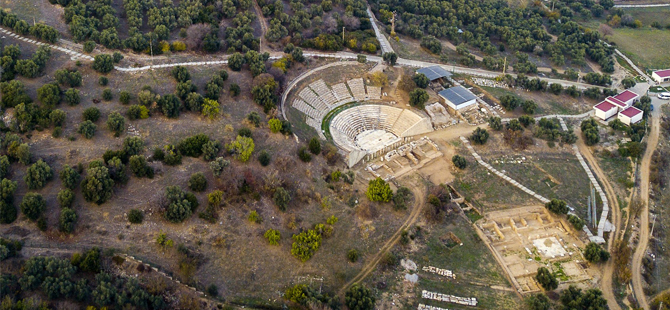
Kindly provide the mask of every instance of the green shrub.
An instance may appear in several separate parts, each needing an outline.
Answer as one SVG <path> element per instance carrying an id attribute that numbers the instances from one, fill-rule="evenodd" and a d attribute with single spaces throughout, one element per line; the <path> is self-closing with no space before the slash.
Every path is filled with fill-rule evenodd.
<path id="1" fill-rule="evenodd" d="M 292 243 L 291 254 L 298 258 L 303 262 L 307 261 L 313 256 L 320 246 L 321 244 L 322 237 L 320 233 L 313 229 L 310 229 L 293 236 L 292 238 L 294 242 Z"/>
<path id="2" fill-rule="evenodd" d="M 111 89 L 107 88 L 103 90 L 102 95 L 103 100 L 107 101 L 111 101 L 113 99 L 113 95 Z"/>
<path id="3" fill-rule="evenodd" d="M 585 223 L 582 219 L 574 215 L 570 214 L 567 217 L 568 220 L 578 232 L 582 230 Z"/>
<path id="4" fill-rule="evenodd" d="M 489 137 L 489 134 L 486 129 L 483 129 L 479 127 L 477 127 L 473 133 L 470 138 L 473 142 L 473 143 L 482 145 L 486 143 Z"/>
<path id="5" fill-rule="evenodd" d="M 309 149 L 312 154 L 317 155 L 321 152 L 321 143 L 319 139 L 315 137 L 311 139 L 309 143 Z"/>
<path id="6" fill-rule="evenodd" d="M 78 105 L 80 102 L 80 94 L 79 90 L 71 88 L 64 92 L 64 94 L 63 98 L 66 103 L 71 106 Z"/>
<path id="7" fill-rule="evenodd" d="M 103 76 L 100 76 L 98 82 L 99 85 L 103 86 L 107 86 L 109 81 L 107 77 Z"/>
<path id="8" fill-rule="evenodd" d="M 46 200 L 39 194 L 30 192 L 25 195 L 20 205 L 21 210 L 24 215 L 30 220 L 34 221 L 38 220 L 46 209 Z"/>
<path id="9" fill-rule="evenodd" d="M 260 152 L 258 158 L 259 161 L 262 166 L 268 166 L 271 160 L 271 157 L 267 151 L 264 150 Z"/>
<path id="10" fill-rule="evenodd" d="M 393 194 L 389 184 L 385 181 L 379 177 L 369 181 L 368 187 L 366 191 L 366 195 L 370 201 L 389 202 L 392 198 Z"/>
<path id="11" fill-rule="evenodd" d="M 251 113 L 247 115 L 247 120 L 252 123 L 255 127 L 259 127 L 261 122 L 261 118 L 259 114 L 256 112 L 251 112 Z"/>
<path id="12" fill-rule="evenodd" d="M 353 263 L 357 262 L 359 258 L 359 254 L 357 250 L 355 249 L 350 249 L 347 253 L 347 258 L 349 261 Z"/>
<path id="13" fill-rule="evenodd" d="M 248 137 L 243 137 L 239 135 L 235 138 L 237 139 L 226 145 L 228 151 L 233 154 L 238 159 L 242 162 L 246 162 L 250 159 L 255 147 L 253 139 Z"/>
<path id="14" fill-rule="evenodd" d="M 281 235 L 279 231 L 274 229 L 270 229 L 265 232 L 264 236 L 268 241 L 270 245 L 278 245 L 281 237 Z"/>
<path id="15" fill-rule="evenodd" d="M 125 91 L 121 91 L 119 94 L 119 101 L 123 104 L 125 105 L 129 103 L 131 98 L 131 96 L 129 92 Z"/>
<path id="16" fill-rule="evenodd" d="M 298 152 L 298 156 L 302 162 L 310 162 L 312 159 L 312 155 L 308 151 L 307 147 L 303 146 L 299 148 Z"/>
<path id="17" fill-rule="evenodd" d="M 45 162 L 41 160 L 37 160 L 39 161 L 27 168 L 24 180 L 28 186 L 29 189 L 39 189 L 43 188 L 46 184 L 53 176 L 53 172 L 50 166 Z"/>
<path id="18" fill-rule="evenodd" d="M 584 256 L 589 262 L 596 263 L 605 262 L 610 258 L 610 254 L 598 244 L 591 241 L 586 247 L 584 251 Z"/>
<path id="19" fill-rule="evenodd" d="M 60 178 L 64 186 L 69 189 L 75 189 L 78 184 L 80 179 L 80 175 L 77 171 L 66 164 L 61 171 L 59 175 Z"/>
<path id="20" fill-rule="evenodd" d="M 129 165 L 132 173 L 136 176 L 141 178 L 142 177 L 153 178 L 154 174 L 154 169 L 148 165 L 144 156 L 140 155 L 134 155 L 129 158 Z"/>
<path id="21" fill-rule="evenodd" d="M 73 204 L 75 197 L 75 193 L 71 190 L 66 188 L 67 189 L 60 190 L 57 196 L 57 200 L 61 208 L 71 208 Z"/>
<path id="22" fill-rule="evenodd" d="M 134 224 L 138 224 L 142 223 L 144 217 L 143 212 L 137 209 L 131 209 L 128 213 L 128 220 L 129 222 Z"/>
<path id="23" fill-rule="evenodd" d="M 96 46 L 96 43 L 93 41 L 86 41 L 83 45 L 83 49 L 85 53 L 92 53 Z"/>
<path id="24" fill-rule="evenodd" d="M 345 304 L 349 309 L 354 310 L 373 310 L 376 300 L 372 292 L 366 287 L 360 284 L 355 284 L 349 288 L 345 294 Z"/>
<path id="25" fill-rule="evenodd" d="M 83 120 L 87 120 L 93 122 L 97 122 L 101 115 L 101 113 L 99 109 L 95 107 L 90 107 L 86 109 L 85 109 L 82 115 L 83 116 Z"/>
<path id="26" fill-rule="evenodd" d="M 566 202 L 562 200 L 556 199 L 552 199 L 551 201 L 545 204 L 545 207 L 550 211 L 556 214 L 567 214 L 569 210 Z"/>
<path id="27" fill-rule="evenodd" d="M 188 187 L 192 190 L 196 192 L 200 192 L 204 191 L 207 187 L 207 180 L 204 175 L 203 173 L 199 172 L 192 174 L 188 182 Z"/>
<path id="28" fill-rule="evenodd" d="M 210 140 L 208 136 L 204 134 L 197 134 L 184 139 L 179 142 L 176 147 L 182 155 L 192 157 L 198 157 L 202 155 L 203 150 L 203 146 L 209 142 Z"/>
<path id="29" fill-rule="evenodd" d="M 73 209 L 67 208 L 63 208 L 60 213 L 59 220 L 59 228 L 61 232 L 68 233 L 68 234 L 73 232 L 74 231 L 74 227 L 76 223 L 78 218 L 76 213 Z"/>
<path id="30" fill-rule="evenodd" d="M 278 206 L 281 211 L 285 211 L 286 210 L 291 199 L 290 193 L 285 189 L 282 187 L 277 187 L 274 194 L 273 195 L 273 199 L 274 203 Z"/>
<path id="31" fill-rule="evenodd" d="M 238 130 L 238 135 L 244 137 L 252 138 L 252 132 L 249 128 L 243 127 Z"/>
<path id="32" fill-rule="evenodd" d="M 101 73 L 107 73 L 111 71 L 114 67 L 113 64 L 113 59 L 110 55 L 104 54 L 99 54 L 94 57 L 94 61 L 92 67 L 95 70 Z"/>
<path id="33" fill-rule="evenodd" d="M 80 124 L 78 129 L 77 132 L 85 137 L 85 138 L 90 139 L 95 135 L 97 128 L 97 127 L 92 121 L 88 120 L 86 120 Z"/>
<path id="34" fill-rule="evenodd" d="M 83 196 L 86 201 L 95 203 L 99 205 L 110 199 L 113 191 L 114 181 L 111 177 L 108 168 L 101 165 L 102 166 L 93 166 L 87 169 L 87 175 L 81 183 L 82 192 Z"/>
<path id="35" fill-rule="evenodd" d="M 215 297 L 218 296 L 218 289 L 216 285 L 214 284 L 210 284 L 207 288 L 206 290 L 208 295 Z"/>
<path id="36" fill-rule="evenodd" d="M 247 219 L 249 220 L 249 222 L 258 224 L 262 222 L 262 219 L 258 212 L 254 210 L 250 212 Z"/>
<path id="37" fill-rule="evenodd" d="M 174 223 L 178 223 L 183 222 L 187 218 L 191 216 L 194 209 L 195 209 L 191 202 L 187 197 L 186 193 L 181 190 L 178 186 L 167 186 L 166 189 L 166 197 L 168 206 L 167 206 L 165 214 L 165 218 L 169 221 Z"/>
<path id="38" fill-rule="evenodd" d="M 125 119 L 122 115 L 117 112 L 112 112 L 108 117 L 106 124 L 109 130 L 113 132 L 115 137 L 119 136 L 124 132 L 125 128 Z"/>
<path id="39" fill-rule="evenodd" d="M 282 121 L 278 119 L 274 118 L 268 121 L 268 125 L 272 133 L 277 133 L 281 131 L 282 129 Z"/>
<path id="40" fill-rule="evenodd" d="M 169 166 L 173 166 L 181 164 L 182 156 L 180 152 L 172 145 L 168 145 L 164 146 L 164 152 L 161 154 L 164 154 L 163 162 Z M 156 155 L 160 155 L 160 152 L 159 154 L 153 153 Z"/>
<path id="41" fill-rule="evenodd" d="M 465 169 L 467 165 L 467 163 L 466 159 L 462 156 L 458 155 L 454 155 L 452 158 L 452 161 L 455 166 L 460 169 Z"/>
<path id="42" fill-rule="evenodd" d="M 544 267 L 540 267 L 537 271 L 535 278 L 540 285 L 546 290 L 550 291 L 556 289 L 558 286 L 558 282 L 554 274 L 551 273 L 548 269 Z"/>

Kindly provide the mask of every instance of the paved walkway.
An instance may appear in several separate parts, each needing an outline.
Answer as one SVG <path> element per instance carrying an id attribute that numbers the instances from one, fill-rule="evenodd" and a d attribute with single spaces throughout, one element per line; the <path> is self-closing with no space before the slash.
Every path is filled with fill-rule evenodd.
<path id="1" fill-rule="evenodd" d="M 498 72 L 480 69 L 463 67 L 413 60 L 398 58 L 397 64 L 403 66 L 415 67 L 420 68 L 438 65 L 451 72 L 483 77 L 490 78 L 495 78 L 501 74 Z M 140 67 L 128 67 L 114 66 L 115 69 L 122 72 L 136 72 L 159 68 L 166 68 L 178 66 L 222 65 L 227 63 L 227 55 L 222 57 L 222 60 L 214 61 L 172 63 L 168 64 L 151 65 Z M 53 48 L 71 55 L 74 57 L 92 61 L 93 57 L 73 50 L 56 45 L 48 44 L 25 38 L 1 27 L 0 31 L 12 37 L 31 43 L 39 45 L 48 45 Z M 356 60 L 358 54 L 347 52 L 325 53 L 327 52 L 305 52 L 304 57 L 312 57 L 331 58 L 343 60 Z M 565 87 L 574 86 L 580 89 L 585 89 L 591 87 L 601 87 L 583 83 L 549 78 L 537 77 L 546 81 L 550 84 L 557 83 Z M 383 62 L 382 57 L 371 55 L 366 55 L 368 61 L 373 62 Z M 284 54 L 280 52 L 270 53 L 270 60 L 280 59 Z M 381 34 L 382 41 L 387 39 Z M 512 78 L 517 75 L 511 74 Z M 61 40 L 61 43 L 66 41 Z"/>
<path id="2" fill-rule="evenodd" d="M 561 123 L 563 123 L 563 118 L 575 119 L 579 119 L 589 117 L 593 114 L 593 110 L 580 114 L 576 115 L 563 115 L 555 114 L 549 115 L 535 116 L 534 119 L 537 120 L 544 118 L 550 119 L 553 118 L 558 118 Z M 518 118 L 504 118 L 500 120 L 503 122 L 508 122 L 511 120 L 516 119 Z M 567 131 L 567 127 L 563 130 Z"/>
<path id="3" fill-rule="evenodd" d="M 92 61 L 94 58 L 88 55 L 83 54 L 57 45 L 45 43 L 32 39 L 24 37 L 15 33 L 4 28 L 0 28 L 0 33 L 4 34 L 12 38 L 36 45 L 44 45 L 48 46 L 53 49 L 61 51 L 70 55 L 75 59 L 79 59 L 79 58 Z"/>
<path id="4" fill-rule="evenodd" d="M 607 198 L 604 192 L 597 181 L 595 177 L 583 158 L 576 145 L 573 145 L 573 149 L 578 160 L 586 172 L 589 179 L 600 196 L 603 203 L 603 208 L 598 226 L 598 231 L 595 237 L 585 224 L 583 230 L 591 241 L 598 243 L 604 243 L 605 241 L 603 235 L 605 226 L 609 213 L 609 206 Z M 488 170 L 509 183 L 544 203 L 545 204 L 549 202 L 550 200 L 538 194 L 526 187 L 494 168 L 489 164 L 483 161 L 480 155 L 476 153 L 474 149 L 466 138 L 462 136 L 460 138 L 465 145 L 479 164 L 483 166 Z M 562 130 L 567 131 L 568 128 L 562 117 L 558 117 Z"/>
<path id="5" fill-rule="evenodd" d="M 393 48 L 388 40 L 379 29 L 378 27 L 376 18 L 372 12 L 369 6 L 368 5 L 367 12 L 367 13 L 370 19 L 371 23 L 381 47 L 382 54 L 389 52 L 394 52 Z"/>
<path id="6" fill-rule="evenodd" d="M 592 235 L 590 231 L 588 231 L 589 237 L 590 240 L 597 243 L 605 243 L 605 240 L 603 236 L 604 232 L 605 225 L 609 214 L 609 206 L 607 198 L 605 194 L 591 170 L 585 161 L 579 150 L 577 145 L 573 143 L 573 149 L 576 156 L 581 165 L 586 172 L 589 179 L 593 186 L 600 196 L 603 204 L 603 207 L 598 225 L 597 237 Z M 568 127 L 562 117 L 558 117 L 560 124 L 563 131 L 568 131 Z M 586 225 L 583 227 L 586 228 Z"/>
<path id="7" fill-rule="evenodd" d="M 630 59 L 617 49 L 614 49 L 615 53 L 624 59 L 635 71 L 646 79 L 648 83 L 653 81 L 650 77 L 645 74 L 645 72 L 638 68 Z"/>
<path id="8" fill-rule="evenodd" d="M 530 195 L 539 200 L 544 204 L 550 202 L 550 200 L 536 193 L 494 168 L 489 164 L 483 161 L 480 155 L 477 154 L 467 138 L 461 136 L 460 139 L 465 145 L 479 164 L 483 166 L 488 170 L 509 183 L 525 192 Z"/>
<path id="9" fill-rule="evenodd" d="M 631 5 L 633 4 L 628 4 L 614 5 L 615 8 L 639 8 L 658 7 L 663 7 L 670 6 L 670 3 L 665 3 L 661 4 L 637 4 Z"/>

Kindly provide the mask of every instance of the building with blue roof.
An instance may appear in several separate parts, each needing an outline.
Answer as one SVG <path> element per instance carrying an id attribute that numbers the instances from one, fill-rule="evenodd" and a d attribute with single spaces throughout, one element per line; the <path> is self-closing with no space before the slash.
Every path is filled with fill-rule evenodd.
<path id="1" fill-rule="evenodd" d="M 445 103 L 451 108 L 456 111 L 462 110 L 469 107 L 476 105 L 476 101 L 477 97 L 471 92 L 463 86 L 457 86 L 455 87 L 448 88 L 439 92 L 438 95 L 445 100 Z"/>

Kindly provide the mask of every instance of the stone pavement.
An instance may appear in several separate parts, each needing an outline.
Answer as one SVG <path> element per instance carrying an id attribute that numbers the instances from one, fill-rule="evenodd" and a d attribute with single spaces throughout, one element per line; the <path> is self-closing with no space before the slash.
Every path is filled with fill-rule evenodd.
<path id="1" fill-rule="evenodd" d="M 367 13 L 370 19 L 371 23 L 381 47 L 382 54 L 389 52 L 394 52 L 394 51 L 389 41 L 379 29 L 377 23 L 376 24 L 377 21 L 369 6 L 368 5 L 367 12 Z"/>
<path id="2" fill-rule="evenodd" d="M 29 43 L 37 45 L 45 45 L 50 47 L 50 48 L 64 52 L 70 55 L 75 59 L 79 59 L 79 58 L 91 61 L 95 58 L 88 55 L 85 55 L 75 51 L 56 45 L 45 43 L 32 39 L 24 37 L 15 33 L 4 28 L 0 28 L 0 33 L 4 34 L 12 38 L 20 40 Z"/>

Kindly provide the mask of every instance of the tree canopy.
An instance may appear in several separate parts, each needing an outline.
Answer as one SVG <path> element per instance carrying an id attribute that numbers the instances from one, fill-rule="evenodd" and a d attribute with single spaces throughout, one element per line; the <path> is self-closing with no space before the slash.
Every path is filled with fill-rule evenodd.
<path id="1" fill-rule="evenodd" d="M 366 196 L 372 201 L 385 202 L 389 202 L 392 198 L 393 194 L 389 184 L 385 181 L 379 177 L 369 181 L 368 187 L 366 191 Z"/>

